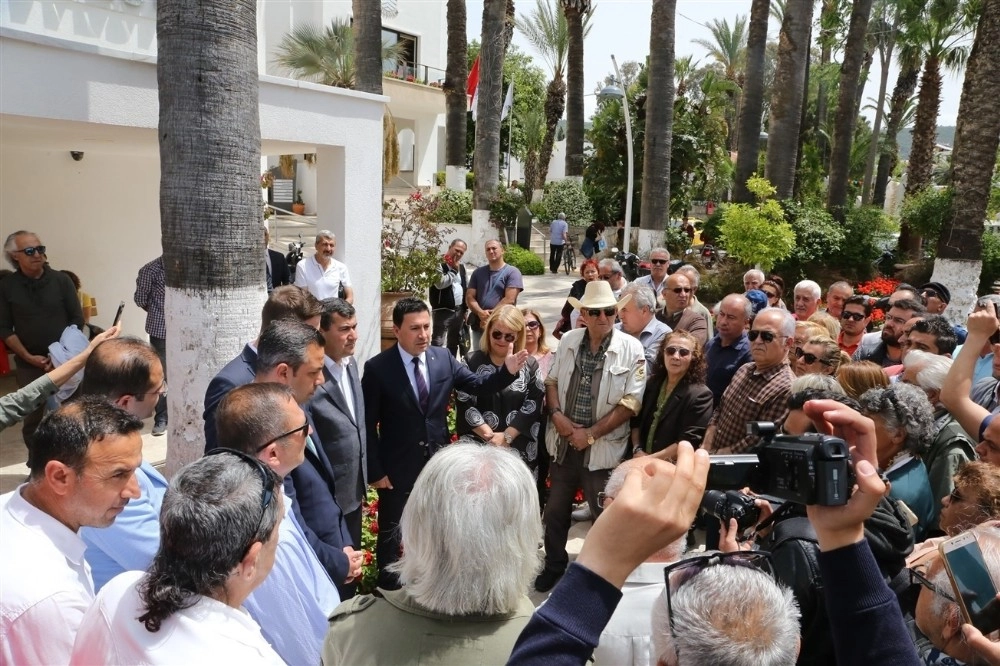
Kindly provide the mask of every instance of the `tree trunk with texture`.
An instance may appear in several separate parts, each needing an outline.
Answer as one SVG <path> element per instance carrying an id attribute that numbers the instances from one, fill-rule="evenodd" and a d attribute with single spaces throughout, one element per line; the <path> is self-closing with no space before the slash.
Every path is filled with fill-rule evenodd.
<path id="1" fill-rule="evenodd" d="M 852 145 L 857 119 L 856 104 L 857 88 L 864 60 L 867 31 L 873 0 L 855 0 L 850 19 L 850 25 L 841 70 L 838 104 L 835 119 L 831 151 L 831 160 L 828 185 L 827 209 L 839 222 L 843 223 L 847 205 L 848 180 Z"/>
<path id="2" fill-rule="evenodd" d="M 466 88 L 468 76 L 467 43 L 466 29 L 467 17 L 465 0 L 447 0 L 447 66 L 444 89 L 446 100 L 446 171 L 453 174 L 452 181 L 447 183 L 448 187 L 454 189 L 465 190 L 468 98 Z"/>
<path id="3" fill-rule="evenodd" d="M 553 149 L 558 123 L 562 118 L 566 105 L 567 86 L 561 74 L 548 83 L 545 104 L 546 129 L 541 148 L 538 155 L 538 166 L 534 183 L 530 181 L 532 189 L 544 189 Z"/>
<path id="4" fill-rule="evenodd" d="M 914 122 L 913 139 L 907 169 L 906 196 L 911 196 L 931 185 L 936 141 L 936 125 L 940 103 L 941 81 L 939 62 L 933 57 L 925 62 L 920 87 L 919 99 Z M 913 232 L 906 220 L 901 223 L 898 245 L 900 253 L 914 259 L 920 258 L 921 237 Z"/>
<path id="5" fill-rule="evenodd" d="M 567 177 L 583 177 L 584 127 L 584 52 L 583 13 L 578 8 L 568 5 L 564 5 L 568 29 L 566 125 L 566 153 L 565 172 Z"/>
<path id="6" fill-rule="evenodd" d="M 219 3 L 196 0 L 160 0 L 157 5 L 160 183 L 161 233 L 166 282 L 165 302 L 168 370 L 171 386 L 167 475 L 204 454 L 203 397 L 211 377 L 234 357 L 259 328 L 260 309 L 266 297 L 263 262 L 246 260 L 264 253 L 260 188 L 260 141 L 255 0 Z"/>
<path id="7" fill-rule="evenodd" d="M 870 201 L 876 160 L 879 152 L 879 139 L 882 127 L 884 101 L 886 95 L 889 71 L 888 65 L 891 61 L 896 39 L 892 38 L 885 47 L 884 53 L 880 51 L 880 82 L 879 91 L 876 101 L 876 107 L 871 139 L 863 178 L 862 193 L 862 204 L 867 205 Z"/>
<path id="8" fill-rule="evenodd" d="M 885 140 L 886 150 L 880 153 L 873 190 L 872 203 L 879 206 L 884 205 L 888 182 L 896 166 L 898 159 L 898 145 L 897 136 L 900 130 L 906 106 L 916 87 L 920 73 L 920 63 L 916 62 L 903 66 L 898 76 L 890 102 L 890 109 L 885 130 Z"/>
<path id="9" fill-rule="evenodd" d="M 356 66 L 356 79 L 355 88 L 361 91 L 382 95 L 382 69 L 381 3 L 373 0 L 353 0 L 353 18 L 352 27 L 354 35 L 354 43 Z"/>
<path id="10" fill-rule="evenodd" d="M 770 0 L 753 0 L 750 13 L 747 49 L 747 61 L 745 82 L 739 120 L 739 136 L 733 200 L 737 203 L 751 203 L 753 199 L 746 187 L 746 182 L 757 170 L 762 118 L 766 46 L 770 4 Z"/>
<path id="11" fill-rule="evenodd" d="M 788 0 L 779 37 L 778 58 L 773 85 L 767 154 L 765 171 L 767 179 L 777 188 L 777 198 L 786 199 L 792 196 L 794 188 L 800 125 L 801 127 L 805 80 L 810 44 L 810 32 L 813 10 L 812 0 Z"/>

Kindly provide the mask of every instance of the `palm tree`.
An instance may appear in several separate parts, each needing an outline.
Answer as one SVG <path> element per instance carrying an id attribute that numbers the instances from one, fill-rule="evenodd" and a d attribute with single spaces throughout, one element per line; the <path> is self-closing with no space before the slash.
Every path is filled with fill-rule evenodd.
<path id="1" fill-rule="evenodd" d="M 474 210 L 487 211 L 490 200 L 496 192 L 499 176 L 499 166 L 502 98 L 502 69 L 506 46 L 505 31 L 507 4 L 506 0 L 485 0 L 482 21 L 482 43 L 480 54 L 477 118 L 475 126 L 475 144 L 474 171 L 475 175 Z M 473 235 L 485 232 L 474 228 Z"/>
<path id="2" fill-rule="evenodd" d="M 277 62 L 295 77 L 337 87 L 356 89 L 357 85 L 357 63 L 354 45 L 354 33 L 348 19 L 334 19 L 327 28 L 322 29 L 310 24 L 301 24 L 285 35 L 277 49 Z M 381 61 L 400 59 L 401 45 L 383 43 L 379 74 L 381 88 Z"/>
<path id="3" fill-rule="evenodd" d="M 526 200 L 530 203 L 535 185 L 538 181 L 538 173 L 543 167 L 540 161 L 540 152 L 543 147 L 546 133 L 546 120 L 545 111 L 536 107 L 532 107 L 517 115 L 515 119 L 523 130 L 525 147 L 523 155 L 518 155 L 524 159 L 524 191 Z"/>
<path id="4" fill-rule="evenodd" d="M 875 116 L 873 122 L 871 139 L 862 184 L 862 203 L 867 204 L 870 199 L 875 163 L 878 154 L 879 138 L 883 121 L 885 97 L 887 89 L 889 70 L 896 41 L 899 23 L 900 12 L 895 11 L 896 4 L 886 0 L 878 0 L 869 35 L 874 41 L 879 55 L 880 67 L 880 83 L 875 105 Z"/>
<path id="5" fill-rule="evenodd" d="M 983 222 L 985 217 L 1000 136 L 1000 106 L 996 102 L 996 91 L 1000 89 L 1000 0 L 983 0 L 974 44 L 969 58 L 960 102 L 952 164 L 954 194 L 949 219 L 945 222 L 938 243 L 933 280 L 947 279 L 954 286 L 952 304 L 957 312 L 965 312 L 975 298 L 981 265 Z"/>
<path id="6" fill-rule="evenodd" d="M 538 163 L 534 182 L 528 179 L 527 184 L 532 190 L 544 187 L 558 125 L 565 111 L 567 86 L 564 77 L 569 46 L 568 24 L 565 13 L 549 0 L 537 0 L 535 9 L 516 21 L 516 27 L 539 54 L 552 71 L 552 78 L 546 89 L 544 138 L 538 153 Z M 583 19 L 583 35 L 585 39 L 591 28 L 589 12 Z"/>
<path id="7" fill-rule="evenodd" d="M 919 56 L 914 55 L 912 61 L 906 58 L 904 53 L 900 53 L 901 68 L 891 97 L 885 132 L 873 186 L 872 203 L 879 206 L 884 204 L 888 182 L 898 162 L 898 150 L 897 135 L 903 127 L 903 117 L 918 82 L 921 66 Z"/>
<path id="8" fill-rule="evenodd" d="M 762 117 L 768 21 L 770 10 L 770 0 L 753 0 L 751 7 L 745 59 L 745 79 L 739 117 L 737 148 L 737 159 L 733 197 L 734 201 L 740 203 L 753 203 L 753 196 L 746 187 L 746 182 L 757 169 L 759 148 L 759 139 L 762 123 Z"/>
<path id="9" fill-rule="evenodd" d="M 445 83 L 443 88 L 446 98 L 446 171 L 448 175 L 447 187 L 454 189 L 466 190 L 466 151 L 468 121 L 467 117 L 468 101 L 466 86 L 468 75 L 468 48 L 466 31 L 467 17 L 465 0 L 447 0 L 447 59 Z"/>
<path id="10" fill-rule="evenodd" d="M 566 165 L 565 172 L 567 177 L 582 177 L 584 160 L 584 64 L 583 60 L 584 48 L 584 19 L 591 11 L 591 0 L 560 0 L 567 23 L 568 40 L 567 63 L 566 143 Z"/>
<path id="11" fill-rule="evenodd" d="M 676 0 L 653 0 L 651 15 L 647 97 L 645 103 L 645 125 L 639 243 L 640 252 L 648 251 L 660 243 L 669 220 L 670 204 L 670 176 L 672 129 L 674 98 L 674 64 Z"/>
<path id="12" fill-rule="evenodd" d="M 732 28 L 726 19 L 712 19 L 706 24 L 712 35 L 712 40 L 696 39 L 692 41 L 706 49 L 710 57 L 723 67 L 723 76 L 741 89 L 743 85 L 746 66 L 746 49 L 748 37 L 746 15 L 736 15 Z M 739 114 L 738 109 L 740 102 L 737 91 L 729 93 L 730 104 L 725 116 L 728 127 L 726 143 L 727 150 L 733 150 L 737 141 L 736 120 Z"/>
<path id="13" fill-rule="evenodd" d="M 366 92 L 378 94 L 382 93 L 383 62 L 381 58 L 382 45 L 381 28 L 381 3 L 368 0 L 353 0 L 353 28 L 356 68 L 356 89 Z"/>
<path id="14" fill-rule="evenodd" d="M 256 314 L 266 298 L 263 262 L 246 260 L 263 252 L 260 176 L 260 138 L 255 0 L 237 0 L 227 3 L 206 3 L 199 0 L 160 0 L 157 4 L 157 75 L 159 91 L 160 208 L 166 290 L 169 375 L 181 400 L 171 400 L 171 432 L 167 469 L 171 472 L 203 455 L 201 409 L 195 396 L 203 396 L 211 377 L 252 337 L 257 326 Z"/>
<path id="15" fill-rule="evenodd" d="M 777 191 L 777 199 L 789 199 L 793 194 L 799 145 L 799 132 L 802 122 L 802 113 L 810 40 L 810 33 L 813 11 L 812 0 L 787 0 L 779 41 L 779 50 L 772 95 L 765 175 Z"/>
<path id="16" fill-rule="evenodd" d="M 842 223 L 844 218 L 847 195 L 852 143 L 857 119 L 857 90 L 865 52 L 867 31 L 873 0 L 855 0 L 851 14 L 850 23 L 841 70 L 838 105 L 834 125 L 829 177 L 827 207 L 829 212 Z"/>

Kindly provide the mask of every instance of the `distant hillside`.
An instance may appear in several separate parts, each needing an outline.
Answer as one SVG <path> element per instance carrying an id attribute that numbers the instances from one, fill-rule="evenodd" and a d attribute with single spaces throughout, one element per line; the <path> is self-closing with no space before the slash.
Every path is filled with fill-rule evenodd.
<path id="1" fill-rule="evenodd" d="M 908 159 L 912 142 L 912 133 L 910 129 L 905 129 L 899 133 L 897 138 L 901 159 Z M 954 137 L 956 128 L 953 126 L 939 126 L 937 129 L 937 143 L 950 146 L 954 146 Z"/>

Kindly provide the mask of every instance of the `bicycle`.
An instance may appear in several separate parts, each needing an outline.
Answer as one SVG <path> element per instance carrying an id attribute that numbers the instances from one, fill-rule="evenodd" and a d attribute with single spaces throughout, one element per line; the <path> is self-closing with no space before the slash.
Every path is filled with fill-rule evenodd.
<path id="1" fill-rule="evenodd" d="M 563 264 L 566 275 L 570 275 L 571 273 L 576 271 L 576 254 L 571 242 L 565 242 L 563 250 Z"/>

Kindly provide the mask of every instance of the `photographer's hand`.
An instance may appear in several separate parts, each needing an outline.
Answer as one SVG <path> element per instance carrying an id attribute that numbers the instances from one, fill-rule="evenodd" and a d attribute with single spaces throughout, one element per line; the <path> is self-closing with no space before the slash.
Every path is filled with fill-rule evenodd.
<path id="1" fill-rule="evenodd" d="M 887 487 L 880 477 L 877 470 L 875 429 L 873 421 L 847 406 L 832 400 L 813 400 L 805 403 L 804 410 L 820 432 L 841 437 L 850 447 L 853 467 L 857 485 L 847 504 L 840 506 L 807 505 L 807 514 L 817 534 L 821 551 L 828 551 L 857 543 L 864 538 L 863 522 L 872 515 L 878 503 L 887 491 Z"/>

